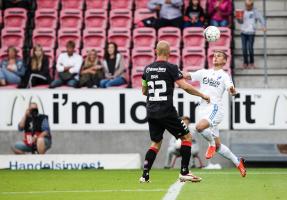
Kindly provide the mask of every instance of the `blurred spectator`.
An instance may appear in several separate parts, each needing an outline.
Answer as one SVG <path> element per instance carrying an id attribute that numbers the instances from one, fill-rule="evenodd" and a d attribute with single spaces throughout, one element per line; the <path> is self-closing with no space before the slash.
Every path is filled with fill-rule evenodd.
<path id="1" fill-rule="evenodd" d="M 100 86 L 101 88 L 105 88 L 114 86 L 118 86 L 122 85 L 126 83 L 126 81 L 124 77 L 125 71 L 124 59 L 122 55 L 118 52 L 118 49 L 116 44 L 112 42 L 111 42 L 106 45 L 104 59 L 103 64 L 105 72 L 105 79 L 101 80 L 100 82 Z"/>
<path id="2" fill-rule="evenodd" d="M 81 69 L 79 86 L 82 87 L 83 87 L 85 86 L 89 88 L 94 87 L 99 87 L 100 85 L 100 80 L 104 78 L 104 70 L 102 64 L 99 59 L 97 55 L 97 53 L 95 49 L 91 49 L 93 50 L 89 50 L 88 54 L 85 60 Z"/>
<path id="3" fill-rule="evenodd" d="M 24 131 L 24 139 L 25 140 L 16 142 L 16 143 L 12 149 L 15 154 L 23 154 L 27 152 L 42 154 L 46 154 L 44 153 L 50 148 L 52 143 L 50 129 L 47 115 L 39 114 L 38 107 L 36 103 L 31 103 L 25 113 L 25 114 L 18 125 L 19 131 Z"/>
<path id="4" fill-rule="evenodd" d="M 167 26 L 171 26 L 175 27 L 182 28 L 182 9 L 183 1 L 181 0 L 150 0 L 148 3 L 148 8 L 152 11 L 158 11 L 159 13 L 159 17 L 157 25 L 156 29 L 157 28 L 165 27 Z"/>
<path id="5" fill-rule="evenodd" d="M 30 4 L 31 4 L 30 0 L 4 0 L 3 3 L 3 7 L 4 9 L 8 8 L 12 8 L 17 7 L 24 8 L 28 10 L 30 8 Z"/>
<path id="6" fill-rule="evenodd" d="M 35 45 L 33 48 L 32 57 L 29 62 L 27 70 L 23 79 L 22 80 L 21 85 L 20 83 L 19 88 L 30 88 L 38 85 L 49 84 L 51 79 L 50 77 L 49 68 L 49 61 L 48 57 L 44 54 L 43 48 L 39 45 Z"/>
<path id="7" fill-rule="evenodd" d="M 22 59 L 17 58 L 17 49 L 13 47 L 9 47 L 7 51 L 8 53 L 8 58 L 5 59 L 1 62 L 0 67 L 0 86 L 3 86 L 11 84 L 18 84 L 22 81 L 21 80 L 25 73 L 26 69 L 26 68 L 22 60 Z"/>
<path id="8" fill-rule="evenodd" d="M 241 28 L 241 37 L 242 43 L 243 59 L 244 59 L 243 63 L 243 67 L 245 68 L 249 66 L 250 67 L 255 67 L 254 64 L 254 51 L 253 47 L 254 43 L 256 28 L 256 24 L 257 20 L 259 21 L 262 27 L 262 31 L 266 32 L 266 24 L 264 19 L 260 12 L 255 8 L 254 9 L 254 4 L 253 0 L 246 0 L 245 3 L 245 9 L 242 21 L 238 21 L 242 23 Z"/>
<path id="9" fill-rule="evenodd" d="M 82 62 L 82 57 L 78 54 L 75 51 L 75 43 L 72 41 L 68 41 L 66 45 L 66 52 L 60 54 L 58 58 L 56 66 L 59 77 L 59 78 L 55 80 L 50 84 L 50 88 L 53 88 L 65 85 L 72 87 L 76 87 L 78 86 L 79 74 L 81 68 Z"/>
<path id="10" fill-rule="evenodd" d="M 167 151 L 165 165 L 165 167 L 163 168 L 167 169 L 171 168 L 174 163 L 171 163 L 173 158 L 176 157 L 180 157 L 181 140 L 174 137 L 171 137 Z M 195 162 L 195 158 L 197 158 L 199 162 L 199 167 L 202 168 L 203 166 L 202 162 L 199 156 L 199 146 L 195 137 L 195 135 L 192 135 L 192 146 L 191 153 L 192 163 L 191 167 L 196 167 Z M 190 118 L 186 116 L 185 115 L 182 119 L 183 123 L 188 127 L 190 123 Z"/>
<path id="11" fill-rule="evenodd" d="M 210 17 L 210 24 L 214 26 L 221 27 L 227 27 L 229 24 L 230 17 L 232 13 L 232 0 L 209 0 L 208 5 L 208 13 Z"/>
<path id="12" fill-rule="evenodd" d="M 203 9 L 200 5 L 200 1 L 198 0 L 190 0 L 189 6 L 187 8 L 185 12 L 184 21 L 184 28 L 189 27 L 202 27 L 204 26 L 204 22 L 205 18 Z"/>

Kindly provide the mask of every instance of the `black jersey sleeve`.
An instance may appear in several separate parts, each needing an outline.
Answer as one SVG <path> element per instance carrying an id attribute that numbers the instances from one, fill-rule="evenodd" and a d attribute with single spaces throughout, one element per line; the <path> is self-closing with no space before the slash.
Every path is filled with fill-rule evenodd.
<path id="1" fill-rule="evenodd" d="M 142 75 L 142 80 L 146 80 L 146 75 L 145 70 Z"/>
<path id="2" fill-rule="evenodd" d="M 169 71 L 171 76 L 174 82 L 175 81 L 176 81 L 183 78 L 183 74 L 182 73 L 179 69 L 177 65 L 171 65 L 169 69 L 170 69 Z"/>

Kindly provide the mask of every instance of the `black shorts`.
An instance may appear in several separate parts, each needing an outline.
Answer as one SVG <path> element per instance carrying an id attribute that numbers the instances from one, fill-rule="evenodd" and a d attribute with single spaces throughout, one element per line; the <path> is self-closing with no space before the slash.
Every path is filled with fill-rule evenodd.
<path id="1" fill-rule="evenodd" d="M 188 128 L 181 119 L 181 118 L 176 115 L 166 117 L 157 119 L 155 118 L 148 118 L 148 122 L 149 126 L 150 137 L 153 142 L 160 142 L 163 138 L 164 131 L 167 130 L 171 133 L 174 137 L 179 138 L 189 133 L 189 129 Z"/>

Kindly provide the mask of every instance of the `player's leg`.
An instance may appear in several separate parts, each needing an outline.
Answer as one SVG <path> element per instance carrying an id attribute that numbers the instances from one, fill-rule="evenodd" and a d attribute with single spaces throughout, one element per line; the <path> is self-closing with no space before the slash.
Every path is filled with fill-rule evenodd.
<path id="1" fill-rule="evenodd" d="M 196 125 L 195 129 L 191 130 L 195 133 L 198 133 L 204 137 L 208 142 L 209 146 L 206 152 L 206 159 L 209 159 L 214 156 L 216 148 L 215 149 L 215 144 L 214 135 L 213 137 L 212 132 L 209 127 L 210 127 L 210 121 L 206 119 L 201 119 Z"/>
<path id="2" fill-rule="evenodd" d="M 222 144 L 220 139 L 219 136 L 217 137 L 215 137 L 216 149 L 217 153 L 221 155 L 223 157 L 227 159 L 231 160 L 238 169 L 240 172 L 242 177 L 245 177 L 246 175 L 246 170 L 244 166 L 244 162 L 243 159 L 239 159 L 226 145 Z"/>
<path id="3" fill-rule="evenodd" d="M 149 126 L 150 136 L 152 142 L 146 154 L 144 162 L 143 171 L 142 177 L 140 177 L 140 183 L 150 182 L 149 181 L 149 177 L 150 179 L 149 173 L 150 169 L 151 169 L 155 159 L 156 159 L 157 154 L 160 149 L 162 141 L 163 135 L 165 129 L 161 125 L 159 121 L 160 120 L 148 118 L 148 122 Z"/>
<path id="4" fill-rule="evenodd" d="M 180 138 L 182 141 L 180 152 L 182 157 L 181 164 L 181 169 L 179 177 L 181 181 L 186 182 L 184 181 L 199 182 L 202 180 L 201 178 L 196 176 L 189 172 L 189 165 L 191 154 L 192 138 L 191 133 L 188 133 Z"/>
<path id="5" fill-rule="evenodd" d="M 180 154 L 182 158 L 181 163 L 181 168 L 179 177 L 181 181 L 188 181 L 197 182 L 201 181 L 201 178 L 195 176 L 189 172 L 189 164 L 191 155 L 192 137 L 191 133 L 190 133 L 188 128 L 181 119 L 177 116 L 173 116 L 168 118 L 164 121 L 164 125 L 167 130 L 174 136 L 177 138 L 180 138 L 182 142 L 181 143 Z"/>

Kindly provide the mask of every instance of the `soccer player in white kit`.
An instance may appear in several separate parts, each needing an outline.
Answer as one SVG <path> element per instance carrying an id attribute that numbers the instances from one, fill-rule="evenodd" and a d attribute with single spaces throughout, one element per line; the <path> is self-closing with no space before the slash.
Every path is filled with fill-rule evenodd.
<path id="1" fill-rule="evenodd" d="M 244 166 L 244 159 L 238 159 L 231 151 L 228 147 L 221 143 L 220 139 L 219 134 L 218 124 L 222 121 L 223 117 L 223 110 L 222 99 L 223 93 L 227 90 L 231 95 L 235 95 L 236 91 L 233 83 L 230 77 L 222 68 L 226 63 L 227 59 L 227 55 L 222 51 L 214 51 L 213 62 L 214 68 L 210 69 L 202 69 L 195 72 L 187 73 L 183 74 L 185 78 L 200 82 L 200 90 L 210 97 L 210 105 L 202 101 L 199 106 L 199 110 L 200 120 L 196 124 L 194 132 L 198 132 L 209 142 L 209 146 L 206 153 L 206 159 L 212 158 L 216 152 L 222 156 L 232 161 L 236 166 L 240 172 L 241 176 L 244 177 L 246 176 L 246 170 Z"/>

